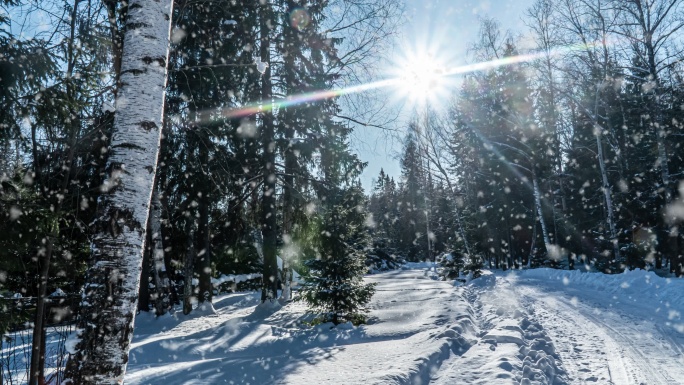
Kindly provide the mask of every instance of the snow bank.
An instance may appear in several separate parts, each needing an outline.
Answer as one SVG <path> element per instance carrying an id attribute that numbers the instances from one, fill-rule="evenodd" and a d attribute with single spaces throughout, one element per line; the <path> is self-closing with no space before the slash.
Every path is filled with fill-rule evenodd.
<path id="1" fill-rule="evenodd" d="M 223 274 L 218 278 L 211 278 L 212 285 L 217 286 L 227 282 L 231 282 L 238 283 L 244 282 L 255 279 L 261 279 L 261 273 L 253 273 L 251 274 L 239 274 L 235 275 L 231 274 L 227 275 Z"/>
<path id="2" fill-rule="evenodd" d="M 407 262 L 400 268 L 403 270 L 411 270 L 428 269 L 432 268 L 434 269 L 438 267 L 438 264 L 435 262 L 431 262 L 427 261 L 429 262 Z"/>
<path id="3" fill-rule="evenodd" d="M 621 274 L 610 275 L 599 273 L 582 272 L 578 270 L 568 271 L 544 268 L 525 270 L 518 273 L 521 278 L 530 278 L 561 282 L 564 285 L 573 285 L 586 287 L 602 291 L 608 294 L 613 294 L 622 296 L 626 295 L 646 297 L 670 306 L 684 307 L 684 279 L 675 279 L 659 277 L 652 271 L 647 271 L 639 269 L 625 272 Z"/>

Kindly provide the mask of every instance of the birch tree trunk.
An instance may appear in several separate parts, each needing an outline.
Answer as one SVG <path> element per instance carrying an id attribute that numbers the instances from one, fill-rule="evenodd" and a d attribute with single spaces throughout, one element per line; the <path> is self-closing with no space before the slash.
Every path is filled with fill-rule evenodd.
<path id="1" fill-rule="evenodd" d="M 553 252 L 553 247 L 550 240 L 545 220 L 543 214 L 543 209 L 541 201 L 541 196 L 537 178 L 535 174 L 533 177 L 533 190 L 537 214 L 539 218 L 542 230 L 544 244 L 547 254 Z"/>
<path id="2" fill-rule="evenodd" d="M 102 193 L 98 207 L 91 253 L 81 308 L 79 339 L 67 364 L 65 384 L 122 384 L 127 364 L 135 317 L 147 223 L 161 133 L 172 6 L 172 0 L 130 0 L 125 28 L 120 85 L 117 96 L 115 120 L 107 169 L 107 178 L 100 188 Z"/>

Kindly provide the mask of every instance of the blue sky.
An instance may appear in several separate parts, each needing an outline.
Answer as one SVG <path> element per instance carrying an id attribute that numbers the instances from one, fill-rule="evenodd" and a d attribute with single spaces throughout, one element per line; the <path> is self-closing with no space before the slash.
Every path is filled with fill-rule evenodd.
<path id="1" fill-rule="evenodd" d="M 423 50 L 439 57 L 448 67 L 454 67 L 468 63 L 466 51 L 476 38 L 481 16 L 494 17 L 500 22 L 502 29 L 522 33 L 525 27 L 521 19 L 526 9 L 532 4 L 534 0 L 404 0 L 407 21 L 401 28 L 400 35 L 393 51 L 389 53 L 390 68 L 400 66 L 402 58 L 418 50 Z M 389 133 L 376 128 L 359 128 L 355 133 L 352 144 L 362 161 L 369 162 L 361 177 L 364 188 L 369 192 L 374 178 L 379 174 L 381 168 L 396 179 L 400 176 L 399 157 L 407 123 L 416 108 L 414 104 L 396 97 L 397 90 L 388 90 L 387 98 L 391 99 L 393 108 L 400 110 L 400 116 L 397 122 L 390 127 L 396 131 Z M 24 32 L 39 33 L 51 30 L 53 22 L 44 13 L 32 14 Z M 449 88 L 458 89 L 458 79 L 453 79 Z M 17 28 L 24 19 L 18 17 L 12 27 Z M 380 77 L 397 76 L 388 72 Z"/>
<path id="2" fill-rule="evenodd" d="M 438 56 L 449 66 L 459 66 L 468 62 L 466 51 L 475 39 L 479 28 L 479 21 L 482 16 L 493 17 L 499 21 L 503 31 L 510 30 L 516 33 L 522 33 L 525 28 L 522 17 L 526 9 L 532 4 L 534 0 L 405 0 L 405 9 L 408 22 L 403 26 L 401 36 L 392 55 L 391 62 L 401 62 L 401 58 L 412 53 L 406 51 L 422 50 Z M 353 144 L 361 159 L 369 163 L 361 177 L 364 188 L 369 192 L 373 178 L 377 177 L 381 168 L 396 179 L 400 176 L 400 170 L 398 156 L 401 149 L 401 140 L 409 118 L 416 107 L 409 102 L 399 104 L 403 113 L 394 128 L 399 130 L 393 134 L 384 133 L 377 129 L 363 129 L 358 133 Z"/>

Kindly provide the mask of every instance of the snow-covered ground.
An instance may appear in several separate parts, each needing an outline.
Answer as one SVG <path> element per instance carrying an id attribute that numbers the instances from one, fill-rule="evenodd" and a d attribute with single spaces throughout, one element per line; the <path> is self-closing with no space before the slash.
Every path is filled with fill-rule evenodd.
<path id="1" fill-rule="evenodd" d="M 226 294 L 215 299 L 214 307 L 188 316 L 168 316 L 157 319 L 145 314 L 138 316 L 126 384 L 433 384 L 437 385 L 456 384 L 602 384 L 625 385 L 684 384 L 684 280 L 663 279 L 650 272 L 635 271 L 613 276 L 546 269 L 490 273 L 463 286 L 436 280 L 433 265 L 413 264 L 402 269 L 368 276 L 367 281 L 377 283 L 377 290 L 371 305 L 369 324 L 358 327 L 343 325 L 333 328 L 328 324 L 310 327 L 302 304 L 260 305 L 257 293 Z"/>
<path id="2" fill-rule="evenodd" d="M 684 281 L 663 279 L 652 273 L 639 271 L 610 276 L 595 274 L 541 269 L 509 273 L 489 273 L 467 285 L 455 286 L 450 282 L 436 281 L 430 265 L 413 264 L 404 268 L 367 277 L 368 281 L 377 283 L 377 292 L 372 302 L 370 323 L 361 327 L 321 325 L 312 328 L 305 325 L 304 308 L 299 303 L 261 308 L 256 294 L 235 294 L 217 298 L 215 315 L 154 319 L 142 315 L 138 320 L 127 380 L 128 384 L 192 384 L 221 383 L 244 384 L 459 384 L 684 384 L 684 320 Z"/>

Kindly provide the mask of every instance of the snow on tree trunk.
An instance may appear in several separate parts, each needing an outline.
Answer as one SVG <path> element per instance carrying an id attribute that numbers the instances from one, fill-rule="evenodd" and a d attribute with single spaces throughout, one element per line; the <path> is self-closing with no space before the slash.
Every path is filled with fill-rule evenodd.
<path id="1" fill-rule="evenodd" d="M 536 217 L 533 221 L 534 225 L 533 228 L 531 245 L 530 246 L 530 250 L 526 266 L 528 269 L 531 268 L 532 260 L 534 258 L 535 252 L 535 247 L 537 234 Z"/>
<path id="2" fill-rule="evenodd" d="M 191 216 L 186 219 L 185 231 L 187 235 L 186 244 L 186 251 L 183 262 L 184 270 L 183 269 L 184 279 L 183 304 L 183 313 L 187 315 L 192 311 L 194 303 L 196 302 L 196 298 L 194 296 L 193 283 L 194 267 L 196 252 L 194 242 L 195 226 L 193 217 Z"/>
<path id="3" fill-rule="evenodd" d="M 102 194 L 99 202 L 91 255 L 81 307 L 80 338 L 67 364 L 66 384 L 122 384 L 127 364 L 135 317 L 148 215 L 161 133 L 172 6 L 172 0 L 130 0 L 125 28 L 122 68 L 116 104 L 116 112 L 107 170 L 107 178 L 101 187 Z"/>
<path id="4" fill-rule="evenodd" d="M 283 301 L 290 301 L 292 298 L 291 291 L 291 284 L 293 276 L 291 267 L 290 266 L 290 259 L 295 257 L 288 252 L 283 254 L 282 259 L 281 285 L 281 295 L 280 299 Z"/>
<path id="5" fill-rule="evenodd" d="M 251 233 L 253 244 L 259 257 L 259 261 L 263 263 L 263 257 L 264 259 L 263 250 L 263 236 L 260 230 L 256 229 L 254 229 Z"/>
<path id="6" fill-rule="evenodd" d="M 602 127 L 598 126 L 595 129 L 595 135 L 597 143 L 597 151 L 600 169 L 602 177 L 602 190 L 604 195 L 607 213 L 606 214 L 606 220 L 609 226 L 611 241 L 613 245 L 614 253 L 614 257 L 617 261 L 619 258 L 619 249 L 616 226 L 614 220 L 614 212 L 611 194 L 611 190 L 605 165 L 602 143 L 601 139 L 602 131 Z"/>
<path id="7" fill-rule="evenodd" d="M 544 245 L 547 253 L 552 253 L 553 246 L 551 244 L 543 213 L 541 201 L 541 196 L 538 183 L 538 180 L 535 174 L 533 177 L 533 184 L 535 204 L 537 212 L 540 222 L 542 230 Z"/>
<path id="8" fill-rule="evenodd" d="M 153 192 L 150 213 L 150 222 L 151 238 L 153 245 L 152 249 L 153 273 L 156 290 L 156 296 L 155 307 L 157 316 L 165 314 L 170 306 L 170 285 L 164 259 L 164 249 L 162 240 L 161 225 L 161 202 L 156 188 Z"/>

